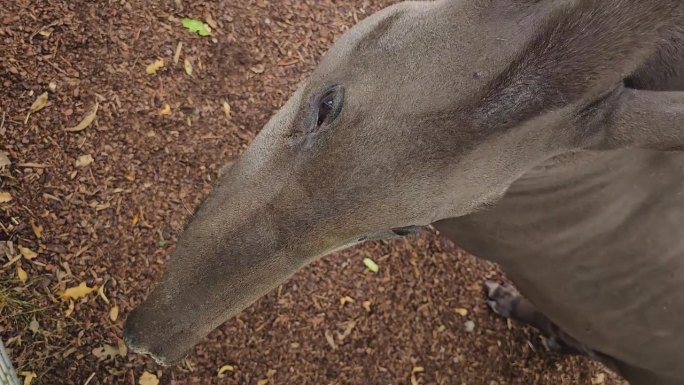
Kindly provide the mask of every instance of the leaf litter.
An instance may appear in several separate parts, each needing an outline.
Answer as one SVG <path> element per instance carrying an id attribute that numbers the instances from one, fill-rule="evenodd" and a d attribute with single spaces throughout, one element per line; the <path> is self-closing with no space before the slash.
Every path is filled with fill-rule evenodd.
<path id="1" fill-rule="evenodd" d="M 95 119 L 97 115 L 99 105 L 97 101 L 96 101 L 93 108 L 91 109 L 77 125 L 72 127 L 66 128 L 65 131 L 70 132 L 79 132 L 85 129 L 90 126 Z"/>

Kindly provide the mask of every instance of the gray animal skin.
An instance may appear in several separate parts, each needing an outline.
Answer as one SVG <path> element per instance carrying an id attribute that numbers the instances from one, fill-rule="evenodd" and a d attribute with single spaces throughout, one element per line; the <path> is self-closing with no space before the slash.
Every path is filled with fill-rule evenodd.
<path id="1" fill-rule="evenodd" d="M 341 36 L 311 75 L 227 171 L 181 235 L 160 285 L 127 319 L 124 336 L 131 350 L 151 354 L 160 364 L 173 364 L 210 332 L 315 259 L 364 240 L 406 234 L 415 226 L 432 225 L 472 254 L 500 263 L 525 298 L 510 288 L 487 282 L 492 307 L 501 314 L 530 322 L 551 336 L 558 350 L 588 354 L 611 365 L 634 385 L 684 385 L 684 152 L 684 2 L 678 0 L 445 0 L 399 3 L 370 16 Z"/>

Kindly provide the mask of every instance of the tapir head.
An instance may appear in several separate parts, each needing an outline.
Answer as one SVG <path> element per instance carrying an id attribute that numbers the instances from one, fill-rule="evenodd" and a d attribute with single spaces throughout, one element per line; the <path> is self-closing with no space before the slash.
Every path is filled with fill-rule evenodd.
<path id="1" fill-rule="evenodd" d="M 620 71 L 596 71 L 568 85 L 570 69 L 546 66 L 529 50 L 554 48 L 532 39 L 548 7 L 533 11 L 521 6 L 506 5 L 507 14 L 481 6 L 506 1 L 403 2 L 373 15 L 346 32 L 330 50 L 308 80 L 303 82 L 283 108 L 272 118 L 241 157 L 224 174 L 181 235 L 161 283 L 144 303 L 127 317 L 125 339 L 134 351 L 149 353 L 162 365 L 176 362 L 203 337 L 316 258 L 368 239 L 389 237 L 439 220 L 468 214 L 501 196 L 512 182 L 531 167 L 575 145 L 589 134 L 570 127 L 585 100 L 602 98 L 600 81 L 619 83 Z M 515 16 L 530 19 L 523 23 L 507 21 Z M 572 60 L 561 55 L 553 60 Z"/>

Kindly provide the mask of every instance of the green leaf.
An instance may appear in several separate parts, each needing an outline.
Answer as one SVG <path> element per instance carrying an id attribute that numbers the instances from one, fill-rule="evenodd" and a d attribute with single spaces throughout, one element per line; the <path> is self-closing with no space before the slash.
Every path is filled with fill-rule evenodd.
<path id="1" fill-rule="evenodd" d="M 368 258 L 364 258 L 363 262 L 364 264 L 368 269 L 374 273 L 376 273 L 379 271 L 379 267 L 372 259 Z"/>
<path id="2" fill-rule="evenodd" d="M 199 20 L 187 18 L 182 18 L 181 22 L 183 26 L 192 32 L 198 33 L 201 36 L 210 36 L 211 32 L 210 27 L 203 22 Z"/>
<path id="3" fill-rule="evenodd" d="M 161 248 L 163 248 L 167 245 L 167 241 L 163 239 L 158 242 L 158 246 Z"/>

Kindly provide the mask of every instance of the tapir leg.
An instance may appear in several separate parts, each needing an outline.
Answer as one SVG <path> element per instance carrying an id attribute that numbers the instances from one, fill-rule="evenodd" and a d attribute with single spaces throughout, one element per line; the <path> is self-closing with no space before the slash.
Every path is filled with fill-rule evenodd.
<path id="1" fill-rule="evenodd" d="M 541 312 L 525 298 L 513 287 L 509 285 L 502 285 L 488 280 L 485 284 L 488 297 L 488 303 L 494 312 L 505 318 L 509 318 L 532 326 L 537 329 L 548 338 L 544 343 L 548 349 L 555 352 L 574 355 L 587 355 L 604 363 L 612 369 L 617 369 L 614 361 L 609 357 L 586 346 L 567 334 Z"/>
<path id="2" fill-rule="evenodd" d="M 684 381 L 666 378 L 645 370 L 623 363 L 592 349 L 581 343 L 566 333 L 539 311 L 513 287 L 509 285 L 501 285 L 491 281 L 486 281 L 485 286 L 487 291 L 488 303 L 494 312 L 502 316 L 533 326 L 547 337 L 546 346 L 552 351 L 565 354 L 580 355 L 585 355 L 597 360 L 625 378 L 632 385 L 684 385 Z"/>

